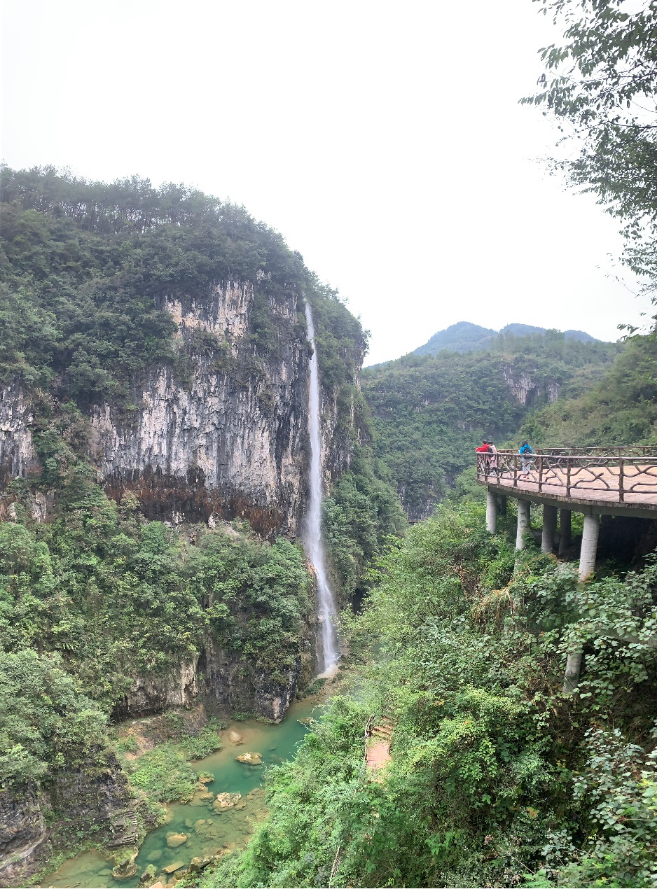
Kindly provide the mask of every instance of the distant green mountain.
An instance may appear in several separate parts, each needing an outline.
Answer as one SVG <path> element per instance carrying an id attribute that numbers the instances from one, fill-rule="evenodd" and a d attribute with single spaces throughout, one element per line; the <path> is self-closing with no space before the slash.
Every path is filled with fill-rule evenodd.
<path id="1" fill-rule="evenodd" d="M 502 334 L 494 334 L 485 345 L 460 351 L 441 349 L 438 354 L 413 354 L 363 371 L 362 390 L 373 416 L 375 454 L 389 470 L 409 520 L 424 520 L 447 493 L 463 469 L 473 466 L 473 450 L 483 437 L 492 437 L 498 444 L 517 435 L 522 423 L 529 423 L 529 413 L 549 405 L 541 422 L 545 427 L 544 438 L 552 438 L 565 422 L 560 413 L 564 399 L 583 399 L 608 373 L 616 356 L 627 347 L 619 343 L 605 343 L 593 340 L 583 342 L 557 331 L 518 336 L 507 330 Z M 527 435 L 540 444 L 539 435 L 534 429 L 526 429 Z M 638 380 L 648 374 L 644 365 L 636 374 Z M 474 325 L 463 324 L 466 329 L 485 330 Z M 651 399 L 654 389 L 644 383 Z"/>
<path id="2" fill-rule="evenodd" d="M 419 355 L 433 355 L 445 350 L 462 353 L 472 351 L 476 351 L 490 348 L 499 336 L 513 336 L 544 335 L 548 329 L 535 326 L 517 323 L 508 324 L 498 332 L 469 322 L 462 321 L 434 334 L 427 343 L 415 350 L 410 354 Z M 583 331 L 573 330 L 564 331 L 565 340 L 574 340 L 582 342 L 596 342 L 595 338 Z"/>

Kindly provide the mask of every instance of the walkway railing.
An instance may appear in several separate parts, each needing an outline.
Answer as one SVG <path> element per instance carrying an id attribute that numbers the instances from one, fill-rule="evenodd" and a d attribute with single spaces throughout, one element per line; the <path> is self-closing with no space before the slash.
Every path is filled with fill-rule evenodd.
<path id="1" fill-rule="evenodd" d="M 602 447 L 598 448 L 549 448 L 525 457 L 514 451 L 499 451 L 495 454 L 477 453 L 477 479 L 488 484 L 497 484 L 530 491 L 577 499 L 598 499 L 621 502 L 657 502 L 657 447 Z"/>

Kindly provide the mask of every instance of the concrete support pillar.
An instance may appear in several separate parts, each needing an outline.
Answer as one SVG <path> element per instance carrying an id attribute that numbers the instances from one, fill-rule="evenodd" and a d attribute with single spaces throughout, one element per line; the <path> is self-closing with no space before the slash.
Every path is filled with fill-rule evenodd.
<path id="1" fill-rule="evenodd" d="M 486 519 L 486 527 L 488 532 L 492 534 L 496 534 L 497 509 L 496 495 L 489 490 L 487 494 Z"/>
<path id="2" fill-rule="evenodd" d="M 592 574 L 595 569 L 597 547 L 599 531 L 599 517 L 595 515 L 585 515 L 584 519 L 579 568 L 579 578 L 580 582 L 584 581 Z"/>
<path id="3" fill-rule="evenodd" d="M 578 686 L 581 667 L 582 656 L 582 652 L 572 652 L 568 654 L 563 686 L 562 690 L 563 694 L 572 694 Z"/>
<path id="4" fill-rule="evenodd" d="M 526 500 L 518 499 L 517 504 L 518 515 L 517 526 L 516 550 L 521 550 L 525 547 L 524 536 L 529 530 L 530 526 L 530 502 Z"/>
<path id="5" fill-rule="evenodd" d="M 584 520 L 579 569 L 579 578 L 580 582 L 586 581 L 595 569 L 597 547 L 599 532 L 599 517 L 594 515 L 585 515 Z M 563 694 L 572 694 L 578 686 L 582 660 L 582 651 L 573 651 L 568 654 L 563 687 Z"/>
<path id="6" fill-rule="evenodd" d="M 560 510 L 559 523 L 560 531 L 559 554 L 560 556 L 564 556 L 571 544 L 571 522 L 572 514 L 570 510 L 561 508 Z"/>
<path id="7" fill-rule="evenodd" d="M 542 532 L 541 551 L 544 553 L 552 553 L 556 531 L 558 511 L 556 507 L 544 504 L 543 509 L 543 523 Z"/>

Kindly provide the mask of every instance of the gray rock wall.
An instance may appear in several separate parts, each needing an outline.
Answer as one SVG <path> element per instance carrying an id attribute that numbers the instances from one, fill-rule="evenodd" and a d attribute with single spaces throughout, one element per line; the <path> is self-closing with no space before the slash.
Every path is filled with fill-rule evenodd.
<path id="1" fill-rule="evenodd" d="M 93 406 L 90 412 L 90 454 L 109 495 L 117 499 L 130 490 L 139 497 L 146 516 L 175 522 L 245 517 L 260 535 L 297 534 L 306 496 L 307 456 L 307 380 L 309 348 L 297 315 L 299 296 L 292 288 L 286 296 L 267 297 L 273 333 L 265 347 L 259 343 L 253 320 L 256 293 L 253 284 L 231 281 L 218 284 L 202 299 L 169 299 L 164 304 L 179 327 L 174 341 L 178 359 L 155 367 L 134 382 L 130 408 L 106 403 Z M 30 425 L 33 418 L 28 395 L 16 383 L 0 391 L 0 482 L 38 469 Z M 338 406 L 329 396 L 323 405 L 322 416 L 327 478 L 339 475 L 349 463 L 351 448 L 347 436 L 336 435 Z"/>

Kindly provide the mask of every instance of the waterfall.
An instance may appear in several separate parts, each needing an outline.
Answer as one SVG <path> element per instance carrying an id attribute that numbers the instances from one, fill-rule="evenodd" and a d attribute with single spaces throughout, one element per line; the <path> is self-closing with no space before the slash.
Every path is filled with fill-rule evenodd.
<path id="1" fill-rule="evenodd" d="M 306 519 L 306 533 L 305 544 L 308 557 L 315 570 L 318 595 L 318 611 L 320 630 L 319 643 L 321 672 L 326 672 L 336 665 L 339 656 L 336 627 L 337 621 L 337 610 L 327 574 L 324 549 L 321 533 L 321 510 L 323 494 L 321 457 L 320 413 L 320 400 L 317 351 L 315 347 L 314 328 L 310 306 L 306 301 L 305 310 L 309 338 L 313 351 L 309 366 L 309 434 L 311 451 L 310 472 L 310 493 L 308 513 Z"/>

